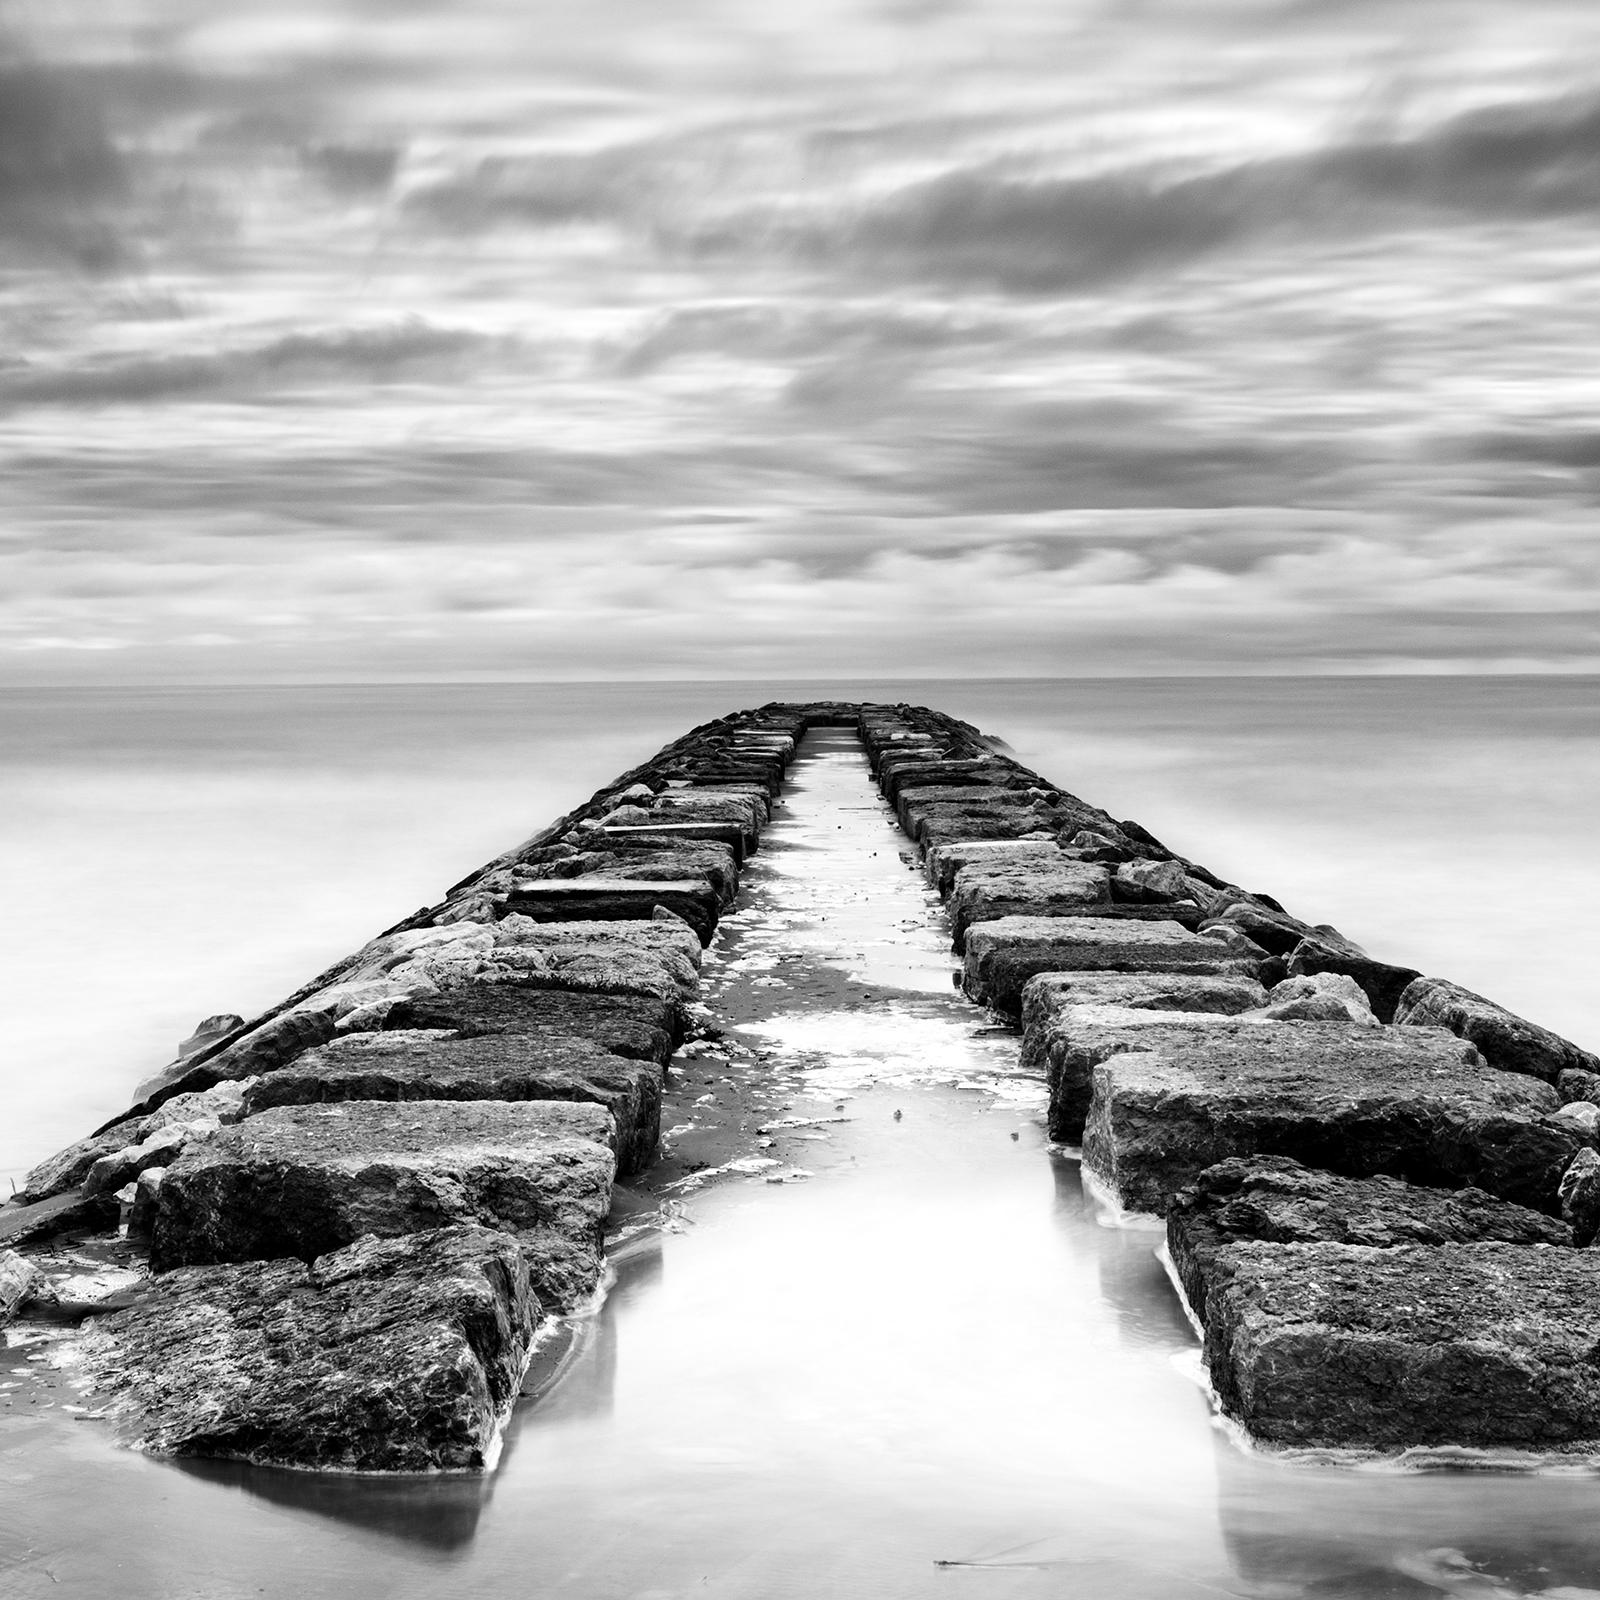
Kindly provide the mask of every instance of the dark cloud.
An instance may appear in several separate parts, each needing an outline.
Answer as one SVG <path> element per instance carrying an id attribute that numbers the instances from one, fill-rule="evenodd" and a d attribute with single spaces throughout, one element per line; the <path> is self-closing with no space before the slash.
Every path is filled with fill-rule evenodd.
<path id="1" fill-rule="evenodd" d="M 1382 230 L 1447 221 L 1530 221 L 1600 214 L 1600 101 L 1564 98 L 1472 112 L 1439 125 L 1413 139 L 1369 140 L 1177 179 L 1153 172 L 1119 172 L 1079 178 L 1045 178 L 1019 171 L 1015 161 L 994 162 L 910 186 L 848 219 L 814 220 L 788 231 L 791 247 L 808 259 L 892 263 L 914 276 L 984 282 L 1027 292 L 1100 285 L 1132 273 L 1183 265 L 1228 246 L 1284 235 Z M 750 238 L 724 219 L 687 235 L 690 250 L 713 255 L 769 236 L 772 224 L 752 221 Z"/>
<path id="2" fill-rule="evenodd" d="M 0 246 L 26 255 L 65 258 L 86 269 L 99 270 L 115 265 L 121 256 L 117 235 L 102 209 L 121 195 L 125 184 L 124 167 L 94 102 L 66 75 L 36 63 L 0 58 Z"/>
<path id="3" fill-rule="evenodd" d="M 548 227 L 620 219 L 648 209 L 658 175 L 653 171 L 660 153 L 631 145 L 592 153 L 575 154 L 555 153 L 533 157 L 490 157 L 449 178 L 419 187 L 406 197 L 406 210 L 414 217 L 453 229 L 487 229 L 505 225 Z"/>
<path id="4" fill-rule="evenodd" d="M 390 186 L 398 169 L 402 152 L 395 146 L 361 146 L 334 144 L 322 144 L 309 147 L 303 153 L 304 162 L 333 192 L 352 195 L 386 190 Z"/>

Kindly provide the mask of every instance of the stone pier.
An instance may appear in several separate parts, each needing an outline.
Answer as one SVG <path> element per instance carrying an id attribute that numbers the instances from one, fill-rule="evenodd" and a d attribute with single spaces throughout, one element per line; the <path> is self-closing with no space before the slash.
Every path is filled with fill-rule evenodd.
<path id="1" fill-rule="evenodd" d="M 1200 1326 L 1218 1404 L 1264 1444 L 1387 1452 L 1455 1447 L 1600 1457 L 1600 1348 L 1592 1325 L 1600 1267 L 1600 1059 L 1445 979 L 1375 960 L 1336 928 L 1302 921 L 1268 895 L 1244 890 L 1026 768 L 969 725 L 922 706 L 806 702 L 743 710 L 694 729 L 255 1018 L 211 1018 L 113 1121 L 38 1166 L 0 1217 L 0 1317 L 78 1322 L 69 1355 L 92 1401 L 135 1447 L 321 1470 L 485 1470 L 542 1333 L 599 1292 L 613 1181 L 647 1171 L 659 1145 L 663 1081 L 684 1038 L 711 1022 L 698 1002 L 700 966 L 808 728 L 851 728 L 947 911 L 966 995 L 1018 1031 L 1021 1062 L 1049 1084 L 1051 1129 L 1119 1206 L 1165 1218 L 1175 1275 Z M 65 1306 L 50 1277 L 49 1241 L 118 1235 L 135 1255 L 139 1286 L 113 1301 Z"/>

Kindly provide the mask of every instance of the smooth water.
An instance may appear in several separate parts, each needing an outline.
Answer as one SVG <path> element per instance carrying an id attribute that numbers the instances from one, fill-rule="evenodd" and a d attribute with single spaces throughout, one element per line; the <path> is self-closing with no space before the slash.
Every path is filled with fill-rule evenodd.
<path id="1" fill-rule="evenodd" d="M 1587 1476 L 1411 1475 L 1295 1468 L 1241 1450 L 1213 1423 L 1188 1322 L 1155 1256 L 1158 1230 L 1113 1226 L 1083 1191 L 1075 1162 L 1043 1139 L 1040 1086 L 1015 1075 L 1015 1042 L 953 993 L 946 928 L 848 735 L 814 735 L 707 962 L 707 997 L 726 1034 L 686 1050 L 673 1078 L 667 1173 L 700 1138 L 717 1137 L 739 1168 L 667 1178 L 638 1199 L 665 1225 L 634 1232 L 618 1248 L 618 1279 L 560 1383 L 515 1420 L 492 1480 L 341 1480 L 212 1463 L 177 1467 L 124 1453 L 59 1402 L 0 1411 L 0 1594 L 176 1600 L 322 1595 L 353 1599 L 538 1595 L 649 1600 L 695 1595 L 762 1597 L 1084 1596 L 1137 1600 L 1193 1595 L 1562 1597 L 1600 1594 L 1600 1482 Z"/>

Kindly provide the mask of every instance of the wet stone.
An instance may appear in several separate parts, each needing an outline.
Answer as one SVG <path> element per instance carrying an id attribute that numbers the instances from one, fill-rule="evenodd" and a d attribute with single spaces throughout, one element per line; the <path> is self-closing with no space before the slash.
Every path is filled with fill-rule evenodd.
<path id="1" fill-rule="evenodd" d="M 1283 1446 L 1393 1451 L 1417 1447 L 1458 1447 L 1590 1455 L 1600 1448 L 1600 1364 L 1596 1364 L 1594 1307 L 1600 1294 L 1600 1256 L 1593 1251 L 1502 1243 L 1407 1245 L 1390 1248 L 1334 1243 L 1237 1243 L 1219 1252 L 1208 1285 L 1204 1323 L 1206 1358 L 1222 1408 L 1259 1440 Z"/>
<path id="2" fill-rule="evenodd" d="M 186 1268 L 158 1279 L 137 1306 L 94 1321 L 74 1347 L 78 1369 L 126 1442 L 157 1455 L 218 1456 L 289 1467 L 394 1472 L 483 1469 L 493 1464 L 501 1429 L 514 1403 L 539 1309 L 519 1245 L 505 1234 L 466 1225 L 395 1239 L 366 1238 L 314 1261 L 275 1260 L 235 1266 Z"/>
<path id="3" fill-rule="evenodd" d="M 1204 939 L 1169 919 L 1142 921 L 1091 917 L 1049 918 L 1014 916 L 969 926 L 966 937 L 964 989 L 971 998 L 1015 1017 L 1020 1009 L 1022 988 L 1030 978 L 1045 972 L 1164 972 L 1254 979 L 1258 962 L 1231 954 L 1215 941 Z"/>
<path id="4" fill-rule="evenodd" d="M 1454 983 L 1438 978 L 1419 977 L 1404 989 L 1393 1018 L 1398 1025 L 1443 1027 L 1476 1045 L 1490 1065 L 1503 1070 L 1527 1073 L 1554 1082 L 1566 1071 L 1600 1073 L 1600 1059 L 1560 1036 Z"/>
<path id="5" fill-rule="evenodd" d="M 551 878 L 513 884 L 502 900 L 505 910 L 538 922 L 595 921 L 649 921 L 659 907 L 670 911 L 690 925 L 704 946 L 716 928 L 722 897 L 708 879 L 634 880 L 599 873 L 569 878 Z"/>
<path id="6" fill-rule="evenodd" d="M 515 1233 L 528 1256 L 536 1294 L 547 1306 L 567 1309 L 593 1290 L 599 1271 L 600 1230 L 609 1205 L 614 1168 L 612 1116 L 592 1103 L 533 1102 L 354 1101 L 273 1108 L 188 1148 L 162 1179 L 152 1230 L 152 1265 L 160 1272 L 176 1266 L 290 1256 L 306 1261 L 370 1233 L 386 1238 L 461 1223 L 476 1223 Z"/>
<path id="7" fill-rule="evenodd" d="M 638 1172 L 652 1161 L 659 1138 L 662 1072 L 656 1061 L 627 1059 L 586 1038 L 553 1034 L 486 1034 L 464 1037 L 449 1032 L 391 1031 L 351 1036 L 309 1053 L 292 1066 L 257 1080 L 247 1092 L 246 1107 L 251 1114 L 273 1107 L 354 1100 L 584 1101 L 603 1106 L 616 1119 L 618 1167 L 623 1174 Z"/>
<path id="8" fill-rule="evenodd" d="M 1055 860 L 1047 863 L 994 861 L 969 863 L 957 870 L 948 902 L 956 951 L 964 949 L 966 929 L 974 923 L 991 922 L 1007 916 L 1053 917 L 1104 914 L 1110 913 L 1109 871 L 1102 865 L 1064 860 L 1057 850 Z"/>
<path id="9" fill-rule="evenodd" d="M 1584 1140 L 1550 1116 L 1559 1106 L 1553 1089 L 1531 1078 L 1489 1070 L 1473 1047 L 1437 1030 L 1365 1029 L 1356 1024 L 1267 1022 L 1232 1019 L 1218 1024 L 1140 1029 L 1137 1050 L 1110 1056 L 1095 1067 L 1090 1109 L 1083 1136 L 1084 1160 L 1129 1209 L 1158 1213 L 1205 1168 L 1233 1156 L 1276 1154 L 1347 1176 L 1386 1174 L 1437 1187 L 1477 1186 L 1499 1197 L 1554 1214 L 1560 1177 Z"/>
<path id="10" fill-rule="evenodd" d="M 564 990 L 514 981 L 468 982 L 402 999 L 385 1013 L 383 1030 L 447 1030 L 465 1035 L 510 1034 L 581 1039 L 617 1056 L 665 1064 L 683 1028 L 679 1003 L 650 996 L 620 995 Z"/>
<path id="11" fill-rule="evenodd" d="M 1208 1285 L 1217 1272 L 1219 1252 L 1241 1242 L 1301 1243 L 1324 1242 L 1391 1248 L 1401 1245 L 1484 1242 L 1570 1246 L 1573 1232 L 1565 1223 L 1471 1187 L 1451 1190 L 1416 1185 L 1388 1176 L 1353 1178 L 1306 1167 L 1284 1156 L 1256 1156 L 1230 1159 L 1201 1172 L 1193 1186 L 1181 1190 L 1167 1214 L 1167 1240 L 1173 1263 L 1195 1316 L 1204 1320 Z"/>
<path id="12" fill-rule="evenodd" d="M 934 846 L 927 851 L 925 867 L 928 880 L 942 898 L 949 896 L 960 871 L 969 866 L 1003 865 L 1016 868 L 1031 865 L 1049 869 L 1063 860 L 1062 851 L 1050 840 L 986 839 L 955 841 Z"/>

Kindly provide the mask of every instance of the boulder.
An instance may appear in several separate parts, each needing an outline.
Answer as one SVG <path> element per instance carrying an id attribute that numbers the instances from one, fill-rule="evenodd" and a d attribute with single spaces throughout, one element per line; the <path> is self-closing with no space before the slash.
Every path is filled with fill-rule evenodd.
<path id="1" fill-rule="evenodd" d="M 1593 1147 L 1585 1147 L 1578 1150 L 1561 1178 L 1558 1191 L 1561 1216 L 1570 1224 L 1576 1245 L 1587 1247 L 1600 1235 L 1600 1155 Z"/>
<path id="2" fill-rule="evenodd" d="M 1215 926 L 1231 928 L 1245 935 L 1270 954 L 1287 956 L 1302 940 L 1316 932 L 1313 927 L 1264 902 L 1263 898 L 1240 893 L 1229 899 L 1222 899 L 1212 905 L 1209 920 L 1200 923 L 1200 932 Z"/>
<path id="3" fill-rule="evenodd" d="M 663 1070 L 655 1061 L 620 1057 L 589 1038 L 551 1034 L 484 1034 L 466 1037 L 443 1031 L 393 1031 L 351 1036 L 306 1054 L 294 1065 L 254 1081 L 245 1104 L 251 1114 L 278 1106 L 361 1100 L 583 1101 L 603 1106 L 616 1119 L 618 1170 L 628 1176 L 653 1161 L 659 1136 Z"/>
<path id="4" fill-rule="evenodd" d="M 1361 986 L 1380 1022 L 1392 1022 L 1403 991 L 1419 976 L 1415 969 L 1395 966 L 1375 959 L 1356 944 L 1329 928 L 1319 930 L 1303 939 L 1290 952 L 1287 969 L 1291 975 L 1342 974 L 1350 976 Z"/>
<path id="5" fill-rule="evenodd" d="M 1192 1186 L 1180 1190 L 1167 1214 L 1167 1240 L 1173 1264 L 1196 1319 L 1205 1319 L 1207 1288 L 1217 1270 L 1218 1252 L 1241 1242 L 1299 1243 L 1326 1242 L 1392 1248 L 1401 1245 L 1497 1241 L 1519 1244 L 1572 1245 L 1573 1231 L 1565 1224 L 1533 1210 L 1498 1199 L 1473 1186 L 1452 1190 L 1415 1185 L 1387 1176 L 1353 1178 L 1310 1168 L 1281 1155 L 1232 1158 L 1203 1171 Z"/>
<path id="6" fill-rule="evenodd" d="M 1381 1025 L 1372 1009 L 1366 993 L 1354 979 L 1345 974 L 1318 973 L 1288 978 L 1273 986 L 1259 1015 L 1265 1019 L 1294 1021 L 1352 1021 L 1364 1026 L 1376 1027 Z"/>
<path id="7" fill-rule="evenodd" d="M 497 1455 L 500 1432 L 517 1396 L 539 1307 L 529 1290 L 528 1268 L 514 1239 L 483 1228 L 464 1225 L 390 1240 L 369 1237 L 311 1262 L 281 1260 L 179 1270 L 157 1281 L 137 1306 L 94 1321 L 73 1348 L 78 1369 L 128 1443 L 154 1454 L 223 1457 L 301 1469 L 390 1472 L 486 1469 Z"/>
<path id="8" fill-rule="evenodd" d="M 1117 865 L 1111 889 L 1117 899 L 1135 902 L 1171 902 L 1191 897 L 1189 881 L 1181 863 L 1172 859 L 1156 860 L 1138 858 Z"/>
<path id="9" fill-rule="evenodd" d="M 245 1025 L 245 1019 L 237 1014 L 225 1013 L 212 1015 L 202 1019 L 191 1034 L 178 1045 L 177 1060 L 183 1061 L 210 1047 Z"/>
<path id="10" fill-rule="evenodd" d="M 98 1133 L 77 1142 L 47 1159 L 28 1172 L 13 1198 L 18 1204 L 29 1206 L 79 1187 L 97 1161 L 139 1141 L 141 1118 L 132 1117 L 122 1119 Z"/>
<path id="11" fill-rule="evenodd" d="M 711 821 L 675 821 L 634 825 L 604 825 L 585 844 L 585 852 L 611 847 L 631 848 L 665 842 L 672 844 L 695 842 L 718 844 L 728 849 L 737 863 L 742 863 L 747 853 L 744 829 L 740 824 Z M 574 855 L 578 853 L 575 848 L 568 846 Z"/>
<path id="12" fill-rule="evenodd" d="M 1108 1057 L 1096 1066 L 1083 1143 L 1085 1165 L 1107 1182 L 1128 1209 L 1162 1214 L 1174 1195 L 1209 1166 L 1233 1156 L 1277 1154 L 1351 1177 L 1385 1174 L 1440 1188 L 1473 1184 L 1501 1198 L 1554 1214 L 1560 1177 L 1584 1141 L 1549 1115 L 1559 1106 L 1553 1089 L 1529 1077 L 1491 1071 L 1473 1047 L 1437 1030 L 1372 1029 L 1342 1023 L 1290 1023 L 1228 1019 L 1205 1025 L 1141 1029 L 1136 1050 Z"/>
<path id="13" fill-rule="evenodd" d="M 1505 1243 L 1375 1246 L 1333 1243 L 1238 1243 L 1218 1252 L 1206 1294 L 1205 1355 L 1219 1403 L 1258 1440 L 1284 1446 L 1394 1452 L 1423 1446 L 1592 1455 L 1600 1446 L 1600 1366 L 1595 1361 L 1594 1307 L 1600 1294 L 1600 1255 L 1593 1251 Z"/>
<path id="14" fill-rule="evenodd" d="M 113 1193 L 134 1180 L 146 1169 L 167 1166 L 193 1141 L 203 1141 L 222 1125 L 214 1119 L 198 1119 L 191 1122 L 174 1122 L 161 1125 L 149 1137 L 102 1157 L 94 1163 L 84 1181 L 84 1192 L 89 1195 Z"/>
<path id="15" fill-rule="evenodd" d="M 1467 989 L 1443 979 L 1419 977 L 1405 986 L 1393 1017 L 1396 1024 L 1443 1027 L 1475 1044 L 1491 1066 L 1505 1070 L 1521 1072 L 1555 1082 L 1565 1070 L 1600 1074 L 1600 1058 L 1547 1029 L 1526 1020 Z"/>
<path id="16" fill-rule="evenodd" d="M 152 1230 L 152 1265 L 160 1272 L 176 1266 L 290 1256 L 306 1261 L 369 1234 L 387 1237 L 469 1222 L 515 1233 L 528 1256 L 536 1294 L 549 1307 L 568 1309 L 593 1290 L 599 1271 L 600 1230 L 609 1206 L 614 1167 L 612 1118 L 603 1107 L 588 1102 L 352 1102 L 271 1108 L 188 1148 L 162 1179 Z"/>
<path id="17" fill-rule="evenodd" d="M 1237 956 L 1169 920 L 1141 921 L 1091 917 L 1049 918 L 1014 916 L 972 925 L 967 929 L 963 986 L 969 997 L 1014 1017 L 1020 1011 L 1021 990 L 1028 979 L 1042 972 L 1157 972 L 1255 978 L 1258 962 Z"/>
<path id="18" fill-rule="evenodd" d="M 60 1235 L 81 1230 L 96 1231 L 116 1226 L 119 1207 L 109 1195 L 86 1195 L 81 1188 L 74 1188 L 28 1204 L 9 1202 L 0 1207 L 0 1243 L 14 1245 L 40 1243 Z"/>
<path id="19" fill-rule="evenodd" d="M 1046 844 L 1056 858 L 1048 862 L 995 860 L 965 864 L 956 873 L 948 901 L 955 950 L 963 951 L 966 929 L 973 923 L 994 921 L 1002 917 L 1018 915 L 1046 917 L 1111 914 L 1108 870 L 1103 865 L 1069 861 L 1052 845 Z"/>
<path id="20" fill-rule="evenodd" d="M 1581 1101 L 1600 1105 L 1600 1073 L 1579 1069 L 1565 1069 L 1556 1078 L 1556 1086 L 1563 1103 Z"/>
<path id="21" fill-rule="evenodd" d="M 739 866 L 734 850 L 719 842 L 652 839 L 623 842 L 606 833 L 592 839 L 589 848 L 565 865 L 575 868 L 574 876 L 621 878 L 639 882 L 705 880 L 715 889 L 720 904 L 725 907 L 738 892 Z"/>
<path id="22" fill-rule="evenodd" d="M 0 1329 L 12 1320 L 43 1283 L 43 1276 L 35 1265 L 12 1249 L 0 1249 Z"/>

